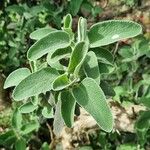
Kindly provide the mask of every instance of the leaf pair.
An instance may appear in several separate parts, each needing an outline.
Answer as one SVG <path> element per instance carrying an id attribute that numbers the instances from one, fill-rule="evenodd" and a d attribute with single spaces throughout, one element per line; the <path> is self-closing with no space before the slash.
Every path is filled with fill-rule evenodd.
<path id="1" fill-rule="evenodd" d="M 61 118 L 61 115 L 65 123 L 68 127 L 72 127 L 74 119 L 74 115 L 75 107 L 76 102 L 81 106 L 89 113 L 91 114 L 101 128 L 106 131 L 109 132 L 112 130 L 113 124 L 113 118 L 109 107 L 106 101 L 106 100 L 105 96 L 103 92 L 96 82 L 92 79 L 90 78 L 86 78 L 77 86 L 72 89 L 72 91 L 65 91 L 61 92 L 60 96 L 59 101 L 57 104 L 56 111 L 57 112 L 55 115 L 57 114 L 58 115 L 56 120 L 55 122 L 56 128 L 57 130 L 59 125 L 60 127 L 60 121 L 57 123 L 58 118 Z"/>
<path id="2" fill-rule="evenodd" d="M 70 91 L 66 90 L 68 91 L 62 91 L 59 96 L 59 99 L 56 105 L 56 111 L 54 117 L 54 133 L 58 136 L 59 136 L 62 129 L 64 125 L 64 121 L 67 126 L 68 127 L 72 127 L 74 122 L 74 118 L 75 104 L 76 104 L 75 100 Z"/>
<path id="3" fill-rule="evenodd" d="M 75 47 L 71 55 L 70 62 L 69 60 L 68 70 L 67 68 L 68 73 L 63 74 L 58 77 L 53 83 L 53 90 L 57 91 L 60 90 L 61 90 L 68 87 L 74 83 L 78 78 L 78 75 L 82 65 L 83 64 L 88 51 L 88 44 L 84 42 L 79 42 Z M 69 75 L 71 75 L 69 74 L 73 74 L 73 78 L 71 81 L 68 76 Z"/>

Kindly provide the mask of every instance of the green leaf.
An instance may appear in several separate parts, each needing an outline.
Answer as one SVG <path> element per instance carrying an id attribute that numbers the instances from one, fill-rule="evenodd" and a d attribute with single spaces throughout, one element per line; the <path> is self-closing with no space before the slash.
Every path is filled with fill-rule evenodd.
<path id="1" fill-rule="evenodd" d="M 84 71 L 87 77 L 89 77 L 93 79 L 99 84 L 100 82 L 100 75 L 98 63 L 97 58 L 94 52 L 90 51 L 87 55 L 83 66 L 84 66 Z"/>
<path id="2" fill-rule="evenodd" d="M 30 34 L 30 38 L 35 40 L 39 40 L 43 38 L 49 34 L 50 33 L 54 31 L 56 31 L 56 29 L 52 28 L 44 27 L 46 28 L 41 28 L 36 30 Z"/>
<path id="3" fill-rule="evenodd" d="M 144 112 L 140 112 L 139 117 L 136 122 L 135 125 L 136 132 L 139 139 L 140 144 L 143 145 L 146 143 L 146 134 L 148 131 L 150 127 L 150 114 L 149 116 L 150 112 L 150 111 L 142 111 Z"/>
<path id="4" fill-rule="evenodd" d="M 105 96 L 103 92 L 96 82 L 93 79 L 89 78 L 85 78 L 78 86 L 73 89 L 73 94 L 77 102 L 78 103 L 89 113 L 91 114 L 96 121 L 99 126 L 105 131 L 110 133 L 113 127 L 113 119 L 112 114 L 108 105 L 106 101 L 106 100 Z"/>
<path id="5" fill-rule="evenodd" d="M 70 84 L 69 78 L 68 78 L 67 74 L 63 74 L 59 76 L 54 80 L 54 81 L 52 85 L 52 89 L 55 91 L 58 91 L 63 89 L 69 86 Z"/>
<path id="6" fill-rule="evenodd" d="M 99 47 L 101 48 L 95 48 L 91 49 L 96 55 L 99 62 L 106 64 L 112 65 L 114 60 L 114 58 L 111 52 L 106 49 Z"/>
<path id="7" fill-rule="evenodd" d="M 79 42 L 87 40 L 87 20 L 81 17 L 80 16 L 78 23 L 78 42 Z"/>
<path id="8" fill-rule="evenodd" d="M 56 105 L 56 109 L 54 117 L 54 123 L 53 124 L 54 128 L 54 132 L 56 136 L 60 136 L 60 134 L 63 128 L 64 124 L 64 123 L 61 112 L 61 100 L 59 99 Z"/>
<path id="9" fill-rule="evenodd" d="M 77 15 L 78 12 L 83 1 L 84 0 L 71 0 L 70 3 L 70 9 L 71 13 L 73 16 Z"/>
<path id="10" fill-rule="evenodd" d="M 24 125 L 21 129 L 21 134 L 24 135 L 28 134 L 33 131 L 36 130 L 38 130 L 39 126 L 39 123 L 36 121 L 32 121 L 29 123 Z"/>
<path id="11" fill-rule="evenodd" d="M 67 28 L 71 29 L 72 27 L 72 16 L 69 14 L 67 14 L 64 18 L 63 20 L 64 24 L 64 28 L 67 29 Z"/>
<path id="12" fill-rule="evenodd" d="M 43 93 L 47 91 L 51 90 L 52 86 L 51 83 L 52 85 L 53 80 L 55 80 L 59 74 L 58 73 L 55 69 L 47 67 L 48 68 L 44 68 L 30 75 L 19 83 L 19 85 L 14 89 L 13 94 L 13 98 L 17 101 L 22 100 L 28 98 L 32 96 L 35 96 L 41 93 Z"/>
<path id="13" fill-rule="evenodd" d="M 68 91 L 63 91 L 63 93 L 62 91 L 60 95 L 61 105 L 61 111 L 63 119 L 67 127 L 71 128 L 74 122 L 74 118 L 75 106 L 76 102 L 74 98 L 70 92 Z"/>
<path id="14" fill-rule="evenodd" d="M 38 106 L 37 105 L 33 105 L 33 103 L 32 102 L 28 102 L 26 103 L 21 106 L 20 107 L 19 109 L 21 113 L 28 113 L 32 112 L 38 108 Z"/>
<path id="15" fill-rule="evenodd" d="M 16 86 L 24 79 L 31 74 L 30 70 L 27 68 L 20 68 L 16 70 L 11 73 L 7 78 L 4 84 L 4 89 L 14 86 Z"/>
<path id="16" fill-rule="evenodd" d="M 49 146 L 47 142 L 44 142 L 42 145 L 40 150 L 50 150 Z"/>
<path id="17" fill-rule="evenodd" d="M 50 66 L 59 70 L 64 70 L 66 67 L 59 63 L 61 62 L 58 62 L 62 59 L 68 59 L 70 56 L 72 51 L 71 47 L 66 47 L 68 48 L 59 49 L 55 51 L 51 51 L 47 56 L 47 62 Z"/>
<path id="18" fill-rule="evenodd" d="M 51 106 L 49 105 L 48 105 L 44 107 L 42 111 L 42 115 L 46 118 L 53 118 L 53 110 Z"/>
<path id="19" fill-rule="evenodd" d="M 8 130 L 8 131 L 2 134 L 0 134 L 0 145 L 4 145 L 5 143 L 5 141 L 7 141 L 9 137 L 15 136 L 13 135 L 15 134 L 13 130 Z"/>
<path id="20" fill-rule="evenodd" d="M 55 63 L 56 61 L 60 61 L 59 60 L 64 58 L 65 59 L 71 56 L 72 49 L 70 48 L 72 47 L 66 47 L 68 48 L 59 49 L 55 51 L 49 56 L 51 56 L 50 59 L 51 57 L 51 62 Z"/>
<path id="21" fill-rule="evenodd" d="M 88 35 L 90 43 L 90 46 L 91 48 L 98 47 L 110 44 L 124 39 L 131 38 L 138 35 L 142 33 L 142 29 L 141 25 L 138 24 L 132 21 L 124 20 L 110 20 L 108 21 L 104 21 L 93 25 L 90 29 Z"/>
<path id="22" fill-rule="evenodd" d="M 145 130 L 147 131 L 149 129 L 150 125 L 150 114 L 149 116 L 150 112 L 150 111 L 143 111 L 145 112 L 141 112 L 139 117 L 136 122 L 135 127 L 137 130 L 142 130 L 140 131 Z"/>
<path id="23" fill-rule="evenodd" d="M 100 82 L 100 75 L 98 63 L 97 58 L 94 52 L 90 51 L 87 55 L 83 66 L 84 66 L 84 70 L 87 77 L 89 77 L 93 79 L 99 84 Z"/>
<path id="24" fill-rule="evenodd" d="M 31 60 L 35 60 L 39 58 L 53 50 L 56 50 L 62 48 L 68 47 L 70 45 L 70 41 L 69 36 L 66 32 L 62 31 L 55 31 L 48 34 L 48 35 L 38 41 L 33 45 L 32 45 L 28 51 L 27 56 L 28 54 L 28 59 Z"/>
<path id="25" fill-rule="evenodd" d="M 101 7 L 97 5 L 98 6 L 94 6 L 92 10 L 92 16 L 95 17 L 103 12 L 103 8 L 101 8 Z"/>
<path id="26" fill-rule="evenodd" d="M 12 124 L 13 128 L 18 129 L 20 129 L 22 126 L 22 116 L 19 110 L 18 111 L 17 107 L 13 114 L 12 119 Z"/>
<path id="27" fill-rule="evenodd" d="M 134 49 L 130 46 L 125 46 L 121 47 L 118 51 L 119 55 L 120 55 L 124 58 L 130 58 L 134 56 L 133 51 L 134 53 Z"/>
<path id="28" fill-rule="evenodd" d="M 14 4 L 9 6 L 6 8 L 6 11 L 10 12 L 14 12 L 19 14 L 20 15 L 24 15 L 22 14 L 26 11 L 25 10 L 23 6 L 19 6 L 19 5 Z"/>
<path id="29" fill-rule="evenodd" d="M 39 102 L 39 98 L 37 94 L 36 96 L 33 96 L 30 98 L 33 105 L 37 106 Z"/>
<path id="30" fill-rule="evenodd" d="M 77 76 L 82 65 L 83 64 L 88 51 L 88 44 L 84 42 L 79 42 L 75 47 L 72 53 L 69 64 L 68 69 L 68 71 L 69 73 L 73 73 Z"/>
<path id="31" fill-rule="evenodd" d="M 26 150 L 26 141 L 23 139 L 18 139 L 15 143 L 15 150 Z"/>

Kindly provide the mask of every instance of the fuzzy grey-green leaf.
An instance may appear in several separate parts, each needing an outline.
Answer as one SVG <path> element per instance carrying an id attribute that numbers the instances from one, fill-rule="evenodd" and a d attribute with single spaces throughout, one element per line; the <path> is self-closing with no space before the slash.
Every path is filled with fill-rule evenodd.
<path id="1" fill-rule="evenodd" d="M 33 105 L 33 103 L 32 102 L 28 102 L 26 103 L 21 106 L 20 105 L 19 111 L 22 113 L 28 113 L 32 112 L 39 107 L 37 106 L 39 105 Z"/>
<path id="2" fill-rule="evenodd" d="M 59 75 L 57 71 L 55 69 L 47 67 L 48 68 L 44 68 L 30 75 L 19 83 L 16 87 L 13 92 L 13 98 L 17 101 L 22 100 L 28 98 L 32 96 L 35 96 L 41 93 L 43 93 L 47 91 L 51 90 L 52 86 L 51 83 L 52 85 L 53 80 L 55 80 L 58 76 Z"/>
<path id="3" fill-rule="evenodd" d="M 52 89 L 55 91 L 61 90 L 69 86 L 70 82 L 68 77 L 67 74 L 63 74 L 59 76 L 54 80 L 54 81 L 52 85 Z"/>
<path id="4" fill-rule="evenodd" d="M 98 124 L 104 131 L 109 132 L 112 130 L 113 126 L 113 119 L 112 114 L 108 105 L 106 101 L 106 100 L 105 96 L 103 92 L 99 86 L 95 81 L 95 80 L 90 78 L 86 78 L 78 85 L 80 86 L 75 87 L 72 92 L 73 92 L 73 96 L 74 96 L 77 102 L 80 105 L 88 112 L 91 114 Z"/>
<path id="5" fill-rule="evenodd" d="M 70 30 L 72 27 L 72 16 L 69 14 L 68 14 L 64 17 L 63 22 L 64 20 L 64 28 L 67 29 L 69 28 Z"/>
<path id="6" fill-rule="evenodd" d="M 16 70 L 9 75 L 6 80 L 4 84 L 4 89 L 14 86 L 16 86 L 24 79 L 31 74 L 30 70 L 27 68 L 20 68 Z"/>
<path id="7" fill-rule="evenodd" d="M 30 34 L 30 38 L 35 40 L 39 40 L 46 36 L 50 33 L 56 30 L 57 29 L 52 28 L 44 27 L 46 28 L 41 28 L 36 30 Z"/>
<path id="8" fill-rule="evenodd" d="M 72 53 L 69 64 L 68 68 L 68 72 L 71 73 L 75 73 L 73 74 L 78 75 L 80 69 L 84 61 L 88 51 L 88 44 L 84 42 L 79 42 L 75 47 Z"/>
<path id="9" fill-rule="evenodd" d="M 74 118 L 75 106 L 76 102 L 71 92 L 69 91 L 64 91 L 63 92 L 62 91 L 60 96 L 61 102 L 61 111 L 63 119 L 66 125 L 71 128 L 73 124 L 74 120 Z"/>
<path id="10" fill-rule="evenodd" d="M 93 25 L 90 29 L 88 35 L 90 43 L 90 46 L 91 48 L 98 47 L 110 44 L 124 39 L 131 38 L 138 35 L 142 33 L 142 29 L 141 25 L 132 21 L 126 20 L 111 20 L 107 21 L 104 21 Z"/>
<path id="11" fill-rule="evenodd" d="M 89 77 L 93 79 L 99 84 L 100 82 L 100 74 L 99 70 L 98 61 L 96 56 L 94 52 L 90 51 L 87 55 L 83 66 L 84 66 L 84 70 L 87 77 Z"/>
<path id="12" fill-rule="evenodd" d="M 27 55 L 29 60 L 35 60 L 39 58 L 48 53 L 52 50 L 56 50 L 62 48 L 68 47 L 70 44 L 70 40 L 69 36 L 66 32 L 62 31 L 56 31 L 49 33 L 49 34 L 41 39 L 31 46 L 29 50 L 28 51 Z"/>

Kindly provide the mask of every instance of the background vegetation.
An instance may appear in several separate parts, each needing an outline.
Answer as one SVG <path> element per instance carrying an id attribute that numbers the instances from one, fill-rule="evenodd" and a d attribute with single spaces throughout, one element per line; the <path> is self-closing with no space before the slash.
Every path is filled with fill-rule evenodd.
<path id="1" fill-rule="evenodd" d="M 48 145 L 51 145 L 52 149 L 61 149 L 68 146 L 71 150 L 76 148 L 81 149 L 102 149 L 133 150 L 140 149 L 138 150 L 150 149 L 150 68 L 150 4 L 149 0 L 123 0 L 119 1 L 115 0 L 67 0 L 2 0 L 0 3 L 0 135 L 0 148 L 13 149 L 13 138 L 5 139 L 7 133 L 11 138 L 11 133 L 8 133 L 8 130 L 12 128 L 11 119 L 12 115 L 12 111 L 16 106 L 11 99 L 11 89 L 4 91 L 3 88 L 3 82 L 10 72 L 20 67 L 28 67 L 29 65 L 26 58 L 26 53 L 28 49 L 34 42 L 29 38 L 29 34 L 36 29 L 49 26 L 60 29 L 62 24 L 61 19 L 68 13 L 72 14 L 75 23 L 73 25 L 74 31 L 77 27 L 77 19 L 81 16 L 85 17 L 88 21 L 88 25 L 90 26 L 96 22 L 111 19 L 126 19 L 133 20 L 143 25 L 143 34 L 131 40 L 122 41 L 103 48 L 113 53 L 113 60 L 105 59 L 106 63 L 111 65 L 106 67 L 104 63 L 100 63 L 105 67 L 101 70 L 102 77 L 105 82 L 100 84 L 107 84 L 113 86 L 114 90 L 110 88 L 109 93 L 107 93 L 110 103 L 115 119 L 115 123 L 114 130 L 110 133 L 106 133 L 100 130 L 87 114 L 81 110 L 80 115 L 76 117 L 76 122 L 73 129 L 69 129 L 65 128 L 61 137 L 54 137 L 52 130 L 52 119 L 42 120 L 42 118 L 40 127 L 34 126 L 32 131 L 27 135 L 25 137 L 27 144 L 30 149 L 48 149 Z M 89 124 L 83 123 L 84 119 L 89 120 Z"/>

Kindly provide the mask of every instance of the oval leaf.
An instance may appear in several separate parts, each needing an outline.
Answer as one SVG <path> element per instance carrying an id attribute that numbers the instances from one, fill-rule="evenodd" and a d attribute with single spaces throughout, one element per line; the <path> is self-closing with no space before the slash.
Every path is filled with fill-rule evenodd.
<path id="1" fill-rule="evenodd" d="M 87 20 L 81 17 L 80 16 L 78 23 L 78 42 L 83 41 L 85 41 L 87 37 Z"/>
<path id="2" fill-rule="evenodd" d="M 52 86 L 51 83 L 52 85 L 53 80 L 55 80 L 58 76 L 59 75 L 57 71 L 55 69 L 47 67 L 48 68 L 44 68 L 30 75 L 19 83 L 18 87 L 17 85 L 13 92 L 13 98 L 17 101 L 22 100 L 28 98 L 32 96 L 35 96 L 41 93 L 43 93 L 47 91 L 51 90 Z"/>
<path id="3" fill-rule="evenodd" d="M 63 74 L 59 76 L 54 80 L 54 81 L 52 85 L 52 89 L 55 91 L 61 90 L 69 86 L 70 82 L 68 78 L 67 74 Z"/>
<path id="4" fill-rule="evenodd" d="M 68 47 L 70 45 L 70 41 L 69 36 L 66 32 L 62 31 L 55 31 L 48 34 L 48 35 L 38 41 L 33 45 L 31 47 L 28 51 L 28 59 L 33 60 L 35 60 L 39 58 L 48 53 L 52 50 L 56 50 L 62 48 Z"/>
<path id="5" fill-rule="evenodd" d="M 38 106 L 37 105 L 33 105 L 33 103 L 32 102 L 28 102 L 28 103 L 23 104 L 19 109 L 21 113 L 29 113 L 34 111 L 34 110 L 38 108 Z"/>
<path id="6" fill-rule="evenodd" d="M 84 42 L 79 42 L 75 47 L 72 53 L 69 64 L 68 68 L 68 72 L 71 73 L 75 73 L 73 74 L 78 75 L 80 69 L 85 59 L 86 55 L 88 51 L 88 44 Z"/>
<path id="7" fill-rule="evenodd" d="M 60 96 L 61 102 L 61 111 L 63 119 L 67 127 L 71 128 L 74 122 L 74 118 L 75 106 L 76 102 L 74 98 L 70 92 L 69 91 L 65 91 L 63 92 L 62 92 Z"/>
<path id="8" fill-rule="evenodd" d="M 142 33 L 142 29 L 141 25 L 138 24 L 132 21 L 124 20 L 108 20 L 110 21 L 106 21 L 95 24 L 90 28 L 88 35 L 90 43 L 90 46 L 91 48 L 98 47 L 110 44 L 124 39 L 131 38 L 138 35 Z"/>
<path id="9" fill-rule="evenodd" d="M 87 77 L 89 77 L 93 79 L 99 84 L 100 82 L 100 75 L 98 63 L 97 58 L 94 52 L 90 51 L 87 55 L 83 66 L 84 66 L 84 70 Z"/>
<path id="10" fill-rule="evenodd" d="M 64 24 L 64 28 L 67 29 L 67 28 L 71 29 L 72 27 L 72 16 L 69 14 L 67 14 L 64 18 L 63 20 Z"/>
<path id="11" fill-rule="evenodd" d="M 11 73 L 7 78 L 4 84 L 4 89 L 14 86 L 16 86 L 24 79 L 31 74 L 30 70 L 27 68 L 20 68 L 16 70 Z"/>
<path id="12" fill-rule="evenodd" d="M 46 28 L 41 28 L 36 30 L 30 34 L 30 38 L 35 40 L 39 40 L 43 38 L 49 34 L 50 33 L 56 30 L 57 29 L 52 28 L 44 27 Z"/>
<path id="13" fill-rule="evenodd" d="M 80 105 L 88 112 L 91 114 L 98 124 L 104 131 L 109 132 L 112 130 L 113 126 L 113 119 L 112 114 L 108 105 L 106 101 L 106 100 L 105 96 L 103 92 L 96 82 L 92 79 L 91 78 L 87 78 L 83 80 L 79 86 L 74 88 L 73 90 L 73 94 L 77 102 Z"/>

